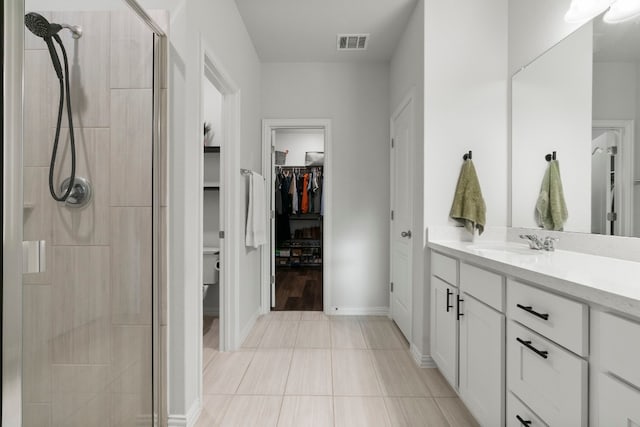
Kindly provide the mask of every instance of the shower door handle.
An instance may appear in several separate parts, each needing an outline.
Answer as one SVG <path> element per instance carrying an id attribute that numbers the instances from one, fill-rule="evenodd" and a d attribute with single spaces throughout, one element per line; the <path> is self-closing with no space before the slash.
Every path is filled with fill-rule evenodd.
<path id="1" fill-rule="evenodd" d="M 22 241 L 23 255 L 23 273 L 42 273 L 46 271 L 46 240 L 35 240 L 33 241 Z"/>

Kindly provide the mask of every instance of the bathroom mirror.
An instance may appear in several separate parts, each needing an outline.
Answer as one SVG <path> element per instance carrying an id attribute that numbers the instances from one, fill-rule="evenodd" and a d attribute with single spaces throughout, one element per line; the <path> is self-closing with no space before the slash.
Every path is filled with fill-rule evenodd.
<path id="1" fill-rule="evenodd" d="M 559 164 L 568 216 L 562 230 L 567 231 L 640 237 L 640 183 L 635 172 L 640 152 L 637 141 L 640 131 L 636 128 L 640 123 L 640 19 L 614 25 L 604 23 L 600 16 L 577 30 L 512 76 L 512 227 L 539 228 L 534 214 L 544 174 L 548 164 L 545 155 L 555 152 Z"/>

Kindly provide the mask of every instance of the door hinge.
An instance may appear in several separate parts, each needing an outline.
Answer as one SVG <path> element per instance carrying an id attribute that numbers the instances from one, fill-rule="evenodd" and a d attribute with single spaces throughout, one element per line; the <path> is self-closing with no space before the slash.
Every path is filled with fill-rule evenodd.
<path id="1" fill-rule="evenodd" d="M 394 290 L 394 283 L 392 282 L 390 282 L 390 291 L 393 292 Z"/>
<path id="2" fill-rule="evenodd" d="M 617 219 L 617 213 L 615 212 L 608 212 L 607 215 L 607 221 L 616 221 Z"/>
<path id="3" fill-rule="evenodd" d="M 219 238 L 221 238 L 221 239 L 225 237 L 225 232 L 223 231 L 219 231 Z"/>
<path id="4" fill-rule="evenodd" d="M 275 216 L 275 213 L 272 209 L 270 213 L 271 216 L 270 216 L 272 220 Z"/>
<path id="5" fill-rule="evenodd" d="M 275 276 L 273 275 L 271 275 L 271 284 L 274 284 L 275 282 Z"/>
<path id="6" fill-rule="evenodd" d="M 276 150 L 275 151 L 275 147 L 273 144 L 271 147 L 271 151 L 273 154 Z"/>
<path id="7" fill-rule="evenodd" d="M 391 210 L 391 220 L 394 220 L 394 210 Z"/>
<path id="8" fill-rule="evenodd" d="M 394 148 L 394 140 L 392 137 L 391 142 L 391 148 Z"/>

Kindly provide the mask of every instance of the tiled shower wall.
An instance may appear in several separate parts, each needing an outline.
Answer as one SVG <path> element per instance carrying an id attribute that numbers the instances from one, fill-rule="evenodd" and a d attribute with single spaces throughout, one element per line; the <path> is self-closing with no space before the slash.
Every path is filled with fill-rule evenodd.
<path id="1" fill-rule="evenodd" d="M 24 118 L 24 239 L 47 241 L 46 273 L 24 275 L 23 285 L 23 376 L 24 426 L 131 426 L 150 425 L 152 406 L 152 182 L 153 34 L 130 10 L 113 12 L 42 13 L 49 21 L 82 25 L 83 37 L 74 41 L 66 30 L 60 33 L 69 55 L 77 158 L 77 175 L 87 178 L 92 183 L 93 199 L 89 205 L 81 209 L 68 208 L 50 198 L 47 179 L 58 104 L 58 84 L 45 43 L 27 31 L 25 43 Z M 63 129 L 55 178 L 57 184 L 69 175 L 68 129 Z M 165 248 L 166 210 L 165 183 L 161 197 L 161 245 Z M 153 16 L 166 26 L 167 15 L 159 13 Z M 161 264 L 165 265 L 165 249 L 161 249 Z"/>

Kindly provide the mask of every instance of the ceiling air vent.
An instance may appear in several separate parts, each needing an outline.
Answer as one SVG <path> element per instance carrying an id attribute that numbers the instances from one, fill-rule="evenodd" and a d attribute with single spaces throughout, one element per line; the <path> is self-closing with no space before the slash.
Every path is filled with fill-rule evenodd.
<path id="1" fill-rule="evenodd" d="M 337 38 L 337 49 L 340 51 L 365 50 L 367 49 L 369 34 L 339 34 Z"/>

